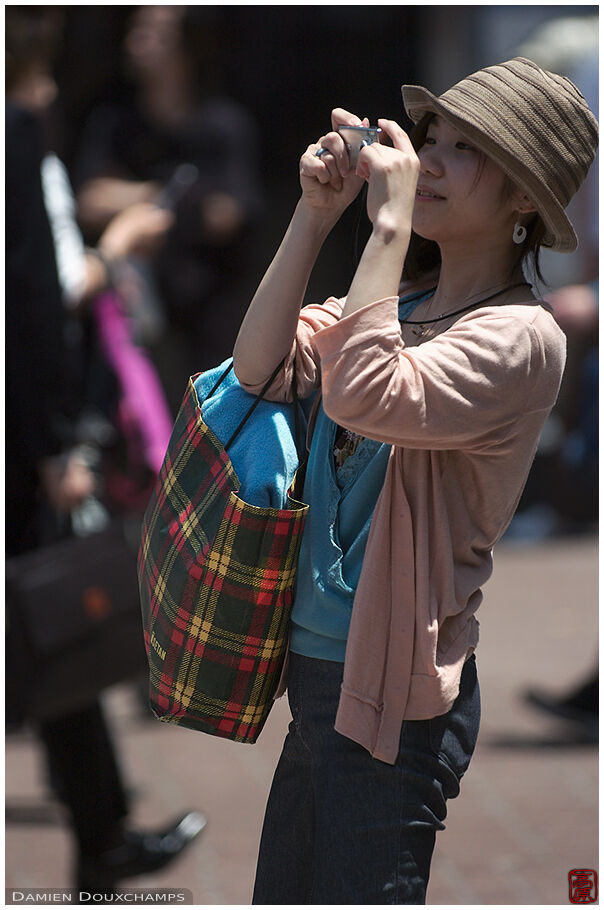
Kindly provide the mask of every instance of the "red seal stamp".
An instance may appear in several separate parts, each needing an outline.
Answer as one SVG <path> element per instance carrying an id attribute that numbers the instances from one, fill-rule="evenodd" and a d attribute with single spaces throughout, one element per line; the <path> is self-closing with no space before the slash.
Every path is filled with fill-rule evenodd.
<path id="1" fill-rule="evenodd" d="M 597 874 L 595 870 L 589 869 L 574 869 L 569 871 L 568 875 L 569 883 L 569 899 L 571 903 L 580 904 L 584 904 L 595 903 L 597 899 Z"/>

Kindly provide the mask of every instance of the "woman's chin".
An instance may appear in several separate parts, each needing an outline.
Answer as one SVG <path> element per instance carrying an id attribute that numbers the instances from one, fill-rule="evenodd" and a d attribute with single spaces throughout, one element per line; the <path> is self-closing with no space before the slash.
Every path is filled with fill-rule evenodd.
<path id="1" fill-rule="evenodd" d="M 426 226 L 412 222 L 412 229 L 415 234 L 423 239 L 436 242 L 437 238 L 431 230 Z"/>

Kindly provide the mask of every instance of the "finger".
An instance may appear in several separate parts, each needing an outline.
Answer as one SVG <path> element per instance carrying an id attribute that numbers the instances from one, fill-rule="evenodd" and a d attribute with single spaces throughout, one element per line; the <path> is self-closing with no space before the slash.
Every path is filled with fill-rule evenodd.
<path id="1" fill-rule="evenodd" d="M 328 134 L 320 140 L 320 146 L 325 149 L 331 154 L 321 156 L 327 164 L 330 160 L 335 161 L 338 170 L 341 176 L 346 175 L 350 168 L 350 164 L 346 145 L 342 137 L 339 133 L 334 131 Z"/>
<path id="2" fill-rule="evenodd" d="M 371 146 L 366 146 L 361 149 L 357 162 L 357 166 L 355 171 L 356 175 L 366 180 L 369 180 L 371 173 L 372 159 L 372 155 L 370 151 Z"/>
<path id="3" fill-rule="evenodd" d="M 342 176 L 339 163 L 335 156 L 329 152 L 327 154 L 321 157 L 320 161 L 328 173 L 328 178 L 327 182 L 331 183 L 335 188 L 341 188 L 342 184 Z"/>
<path id="4" fill-rule="evenodd" d="M 361 119 L 356 115 L 341 108 L 334 108 L 331 113 L 332 130 L 337 130 L 338 125 L 363 125 Z"/>
<path id="5" fill-rule="evenodd" d="M 300 160 L 300 175 L 304 177 L 315 179 L 322 183 L 326 183 L 330 180 L 329 172 L 325 165 L 324 159 L 316 157 L 316 152 L 322 147 L 317 144 L 311 144 Z"/>
<path id="6" fill-rule="evenodd" d="M 400 150 L 405 151 L 414 150 L 408 135 L 400 126 L 396 121 L 380 118 L 378 122 L 379 127 L 383 130 L 383 134 L 387 135 L 393 143 L 394 147 Z"/>
<path id="7" fill-rule="evenodd" d="M 315 179 L 320 183 L 324 185 L 332 182 L 336 189 L 341 188 L 342 183 L 334 157 L 330 153 L 320 158 L 316 158 L 316 152 L 321 146 L 315 144 L 310 146 L 307 151 L 302 157 L 300 161 L 300 172 L 301 176 Z"/>
<path id="8" fill-rule="evenodd" d="M 372 143 L 360 149 L 357 163 L 356 174 L 366 180 L 369 180 L 371 174 L 387 160 L 384 156 L 384 147 L 377 143 Z"/>

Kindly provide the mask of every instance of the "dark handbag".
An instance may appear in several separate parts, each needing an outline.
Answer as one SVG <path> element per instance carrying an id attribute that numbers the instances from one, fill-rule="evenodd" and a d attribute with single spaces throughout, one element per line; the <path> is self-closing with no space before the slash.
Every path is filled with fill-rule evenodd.
<path id="1" fill-rule="evenodd" d="M 144 674 L 147 668 L 142 636 L 136 572 L 136 548 L 141 520 L 116 520 L 105 530 L 82 537 L 72 537 L 9 559 L 6 563 L 6 596 L 9 639 L 9 665 L 15 668 L 16 679 L 8 679 L 9 695 L 20 702 L 24 719 L 41 721 L 53 719 L 81 709 L 92 702 L 106 687 Z"/>
<path id="2" fill-rule="evenodd" d="M 227 452 L 238 436 L 253 426 L 252 415 L 275 377 L 279 366 L 224 446 L 204 421 L 193 377 L 184 398 L 154 492 L 145 515 L 139 558 L 139 576 L 145 640 L 150 670 L 150 704 L 158 719 L 240 742 L 255 742 L 270 712 L 286 655 L 296 567 L 308 506 L 296 500 L 290 489 L 284 508 L 258 507 L 239 497 L 241 481 Z M 204 401 L 210 398 L 228 374 L 226 370 Z M 257 450 L 256 463 L 263 465 L 263 452 Z M 293 407 L 296 421 L 299 409 L 297 399 Z M 291 404 L 273 408 L 292 409 Z"/>

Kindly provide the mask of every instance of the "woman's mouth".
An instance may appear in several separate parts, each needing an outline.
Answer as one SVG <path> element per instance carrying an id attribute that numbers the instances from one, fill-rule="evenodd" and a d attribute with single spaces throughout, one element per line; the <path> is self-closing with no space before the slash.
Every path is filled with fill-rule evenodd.
<path id="1" fill-rule="evenodd" d="M 416 193 L 416 197 L 423 200 L 443 200 L 443 197 L 425 188 L 417 188 Z"/>

